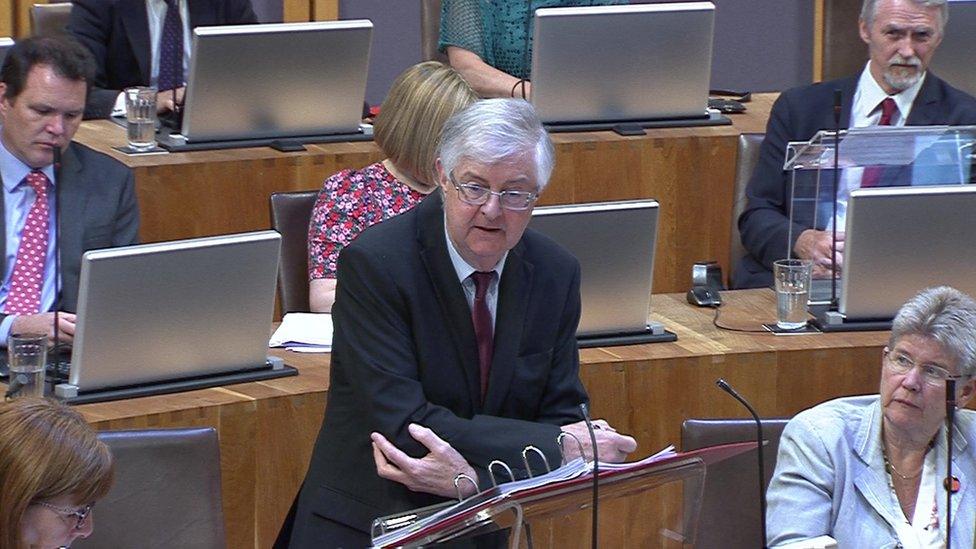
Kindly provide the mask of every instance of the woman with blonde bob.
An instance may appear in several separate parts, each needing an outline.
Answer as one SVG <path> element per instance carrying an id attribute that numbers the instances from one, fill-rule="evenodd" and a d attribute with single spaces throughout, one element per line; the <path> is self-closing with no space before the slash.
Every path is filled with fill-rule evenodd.
<path id="1" fill-rule="evenodd" d="M 88 537 L 93 530 L 92 506 L 109 491 L 113 478 L 113 461 L 107 446 L 96 438 L 96 434 L 78 413 L 63 404 L 45 399 L 22 398 L 0 404 L 0 549 L 53 548 L 69 546 L 77 537 Z"/>
<path id="2" fill-rule="evenodd" d="M 409 210 L 438 186 L 434 165 L 442 127 L 450 116 L 478 99 L 476 94 L 456 71 L 439 62 L 424 62 L 411 67 L 398 76 L 383 103 L 374 125 L 374 139 L 387 158 L 358 170 L 344 170 L 327 179 L 318 197 L 311 216 L 308 239 L 310 292 L 310 310 L 320 312 L 330 311 L 335 298 L 337 259 L 341 250 L 366 228 Z"/>

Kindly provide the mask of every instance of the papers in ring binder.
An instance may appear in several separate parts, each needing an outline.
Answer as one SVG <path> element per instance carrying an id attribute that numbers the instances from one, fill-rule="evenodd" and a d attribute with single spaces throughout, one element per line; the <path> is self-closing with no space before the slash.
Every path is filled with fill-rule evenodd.
<path id="1" fill-rule="evenodd" d="M 514 474 L 510 467 L 504 462 L 499 460 L 494 460 L 488 464 L 488 472 L 492 482 L 493 488 L 498 486 L 494 473 L 494 467 L 498 465 L 502 466 L 507 472 L 510 478 L 510 481 L 515 481 L 516 479 Z"/>
<path id="2" fill-rule="evenodd" d="M 576 442 L 578 446 L 580 457 L 585 456 L 584 447 L 580 439 L 573 434 L 564 430 L 557 438 L 557 442 L 560 452 L 563 464 L 567 463 L 570 460 L 567 460 L 562 444 L 564 437 L 569 437 L 573 438 Z"/>
<path id="3" fill-rule="evenodd" d="M 475 495 L 479 492 L 479 488 L 476 482 L 469 476 L 463 473 L 458 473 L 460 474 L 456 475 L 453 482 L 458 496 L 458 501 L 464 501 L 464 498 L 461 492 L 460 484 L 462 480 L 466 480 L 473 485 L 475 490 L 473 495 Z"/>
<path id="4" fill-rule="evenodd" d="M 522 457 L 526 470 L 527 475 L 530 479 L 534 477 L 528 458 L 528 454 L 532 452 L 540 456 L 545 466 L 546 473 L 550 473 L 552 470 L 548 461 L 544 453 L 538 448 L 529 444 L 522 450 Z"/>

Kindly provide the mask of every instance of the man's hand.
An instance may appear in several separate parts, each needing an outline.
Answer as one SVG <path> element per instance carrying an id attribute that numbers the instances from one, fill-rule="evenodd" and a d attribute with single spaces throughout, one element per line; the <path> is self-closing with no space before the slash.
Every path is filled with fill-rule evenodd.
<path id="1" fill-rule="evenodd" d="M 800 259 L 810 259 L 814 261 L 812 273 L 814 278 L 830 278 L 832 271 L 831 266 L 833 262 L 832 253 L 832 236 L 830 232 L 811 229 L 807 229 L 800 234 L 794 247 L 794 251 Z M 838 232 L 836 253 L 837 263 L 836 273 L 839 277 L 843 264 L 844 239 L 846 235 L 842 232 Z"/>
<path id="2" fill-rule="evenodd" d="M 174 90 L 168 90 L 157 93 L 157 113 L 162 113 L 172 111 L 175 109 L 174 95 Z M 180 87 L 175 90 L 176 94 L 176 101 L 182 101 L 185 91 L 185 87 Z"/>
<path id="3" fill-rule="evenodd" d="M 601 462 L 616 463 L 623 462 L 627 455 L 635 451 L 637 447 L 635 439 L 629 436 L 618 434 L 604 419 L 592 420 L 598 451 L 598 457 Z M 580 421 L 575 423 L 562 426 L 561 430 L 573 435 L 582 443 L 585 459 L 592 460 L 593 452 L 589 433 L 585 421 Z M 564 437 L 562 442 L 564 459 L 568 461 L 580 456 L 580 448 L 571 437 Z"/>
<path id="4" fill-rule="evenodd" d="M 398 449 L 382 435 L 375 432 L 371 434 L 374 460 L 378 476 L 402 484 L 412 491 L 432 494 L 450 498 L 457 497 L 458 493 L 454 483 L 455 477 L 461 472 L 477 482 L 478 478 L 476 472 L 457 451 L 428 428 L 415 424 L 409 424 L 408 429 L 412 437 L 431 451 L 421 459 L 413 458 Z M 466 497 L 477 492 L 477 486 L 463 479 L 459 484 L 461 495 Z"/>
<path id="5" fill-rule="evenodd" d="M 54 335 L 54 312 L 29 315 L 19 315 L 14 318 L 11 329 L 11 333 L 26 333 L 47 334 L 49 343 L 53 343 Z M 75 332 L 76 315 L 71 313 L 59 312 L 58 317 L 59 338 L 60 342 L 71 343 Z"/>

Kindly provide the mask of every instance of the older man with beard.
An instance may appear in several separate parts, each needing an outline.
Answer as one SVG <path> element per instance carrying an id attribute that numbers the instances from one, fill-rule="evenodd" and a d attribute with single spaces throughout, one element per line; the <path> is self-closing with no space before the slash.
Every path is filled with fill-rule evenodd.
<path id="1" fill-rule="evenodd" d="M 743 245 L 750 252 L 736 267 L 733 279 L 735 286 L 741 288 L 769 286 L 772 282 L 772 263 L 786 257 L 789 246 L 794 256 L 815 261 L 815 274 L 829 274 L 832 254 L 832 240 L 830 232 L 795 223 L 792 228 L 789 217 L 790 183 L 783 168 L 787 142 L 809 140 L 820 130 L 834 128 L 834 90 L 841 91 L 841 128 L 881 125 L 976 125 L 976 99 L 952 87 L 926 69 L 941 41 L 948 16 L 947 0 L 864 0 L 859 20 L 860 37 L 869 47 L 870 60 L 859 76 L 794 88 L 783 93 L 773 106 L 757 166 L 747 188 L 748 205 L 738 220 Z M 843 251 L 843 236 L 841 232 L 837 251 L 839 257 Z M 848 185 L 864 184 L 859 180 Z"/>

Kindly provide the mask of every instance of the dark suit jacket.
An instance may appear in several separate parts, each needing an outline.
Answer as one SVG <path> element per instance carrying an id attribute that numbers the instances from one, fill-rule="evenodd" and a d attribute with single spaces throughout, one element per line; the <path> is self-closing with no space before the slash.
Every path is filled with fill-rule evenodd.
<path id="1" fill-rule="evenodd" d="M 556 440 L 561 426 L 581 419 L 577 406 L 587 398 L 578 376 L 578 351 L 575 335 L 580 313 L 579 264 L 569 253 L 545 237 L 528 229 L 508 255 L 500 281 L 493 361 L 485 404 L 481 404 L 476 343 L 469 308 L 447 251 L 441 193 L 436 192 L 411 211 L 368 229 L 341 253 L 338 264 L 338 294 L 333 312 L 335 327 L 328 408 L 298 503 L 290 547 L 341 547 L 341 529 L 367 533 L 374 517 L 444 501 L 432 495 L 416 493 L 376 475 L 369 436 L 373 430 L 382 433 L 396 446 L 416 458 L 428 453 L 406 430 L 411 421 L 429 427 L 462 454 L 478 471 L 482 486 L 491 486 L 485 469 L 493 459 L 504 460 L 520 476 L 526 476 L 520 452 L 529 444 L 542 448 L 551 464 L 559 464 L 560 456 Z"/>
<path id="2" fill-rule="evenodd" d="M 103 118 L 109 116 L 118 95 L 122 89 L 132 86 L 149 85 L 151 69 L 151 50 L 147 11 L 145 0 L 74 0 L 67 29 L 91 51 L 96 61 L 97 69 L 93 89 L 89 92 L 85 118 Z M 190 28 L 203 26 L 258 23 L 249 0 L 188 0 L 189 22 Z"/>
<path id="3" fill-rule="evenodd" d="M 808 227 L 798 225 L 793 228 L 792 241 L 787 243 L 790 223 L 788 216 L 790 197 L 789 179 L 783 169 L 788 141 L 808 141 L 820 130 L 833 128 L 833 93 L 836 88 L 842 90 L 842 109 L 840 128 L 847 128 L 859 76 L 787 90 L 779 97 L 772 108 L 758 162 L 746 191 L 748 203 L 738 222 L 743 246 L 751 253 L 736 266 L 732 284 L 738 288 L 764 287 L 772 284 L 772 262 L 787 257 L 788 245 L 791 250 L 800 232 Z M 952 87 L 929 71 L 906 121 L 906 125 L 961 125 L 976 124 L 976 99 Z"/>
<path id="4" fill-rule="evenodd" d="M 129 245 L 138 243 L 139 216 L 132 173 L 127 167 L 110 158 L 73 142 L 63 154 L 59 185 L 61 205 L 61 258 L 62 280 L 61 309 L 72 312 L 77 309 L 81 256 L 88 250 Z M 5 238 L 0 238 L 0 273 L 5 269 Z M 0 193 L 0 212 L 3 207 L 3 193 Z M 0 215 L 0 226 L 4 225 L 4 218 Z"/>

